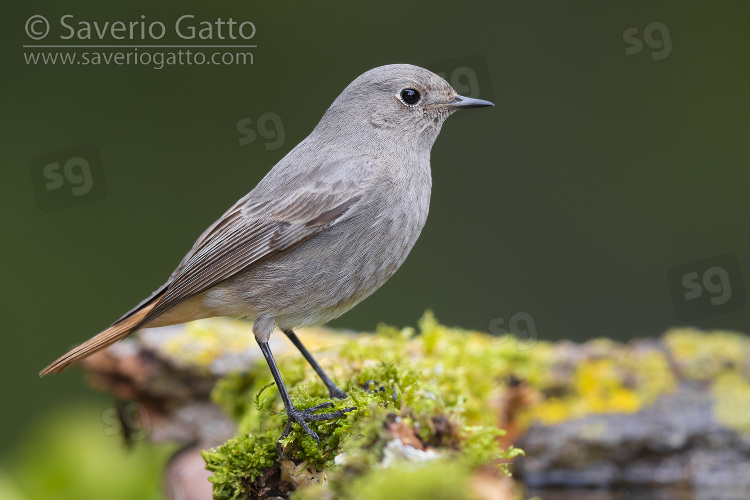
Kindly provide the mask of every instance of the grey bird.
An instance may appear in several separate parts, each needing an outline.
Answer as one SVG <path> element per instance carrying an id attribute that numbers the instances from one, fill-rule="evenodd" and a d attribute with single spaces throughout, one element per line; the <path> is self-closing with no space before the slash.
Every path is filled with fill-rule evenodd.
<path id="1" fill-rule="evenodd" d="M 353 408 L 320 415 L 315 411 L 333 406 L 332 402 L 301 410 L 292 404 L 267 342 L 275 326 L 285 333 L 321 378 L 333 398 L 348 397 L 324 372 L 293 331 L 298 327 L 323 324 L 343 314 L 378 288 L 401 266 L 419 236 L 427 218 L 431 188 L 430 152 L 445 119 L 459 109 L 492 106 L 488 101 L 460 96 L 443 78 L 423 68 L 404 64 L 377 67 L 359 76 L 335 99 L 311 134 L 279 161 L 249 194 L 239 200 L 201 235 L 164 285 L 105 330 L 41 370 L 41 376 L 62 371 L 71 364 L 122 339 L 141 328 L 171 325 L 217 316 L 253 319 L 253 332 L 267 362 L 285 406 L 288 422 L 282 438 L 288 434 L 294 421 L 319 442 L 318 436 L 306 423 L 337 418 Z"/>

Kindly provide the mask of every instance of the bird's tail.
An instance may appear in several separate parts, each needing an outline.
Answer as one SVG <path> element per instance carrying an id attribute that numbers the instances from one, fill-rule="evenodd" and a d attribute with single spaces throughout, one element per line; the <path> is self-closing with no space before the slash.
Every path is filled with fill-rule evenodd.
<path id="1" fill-rule="evenodd" d="M 112 344 L 125 338 L 143 325 L 145 318 L 158 301 L 154 301 L 147 305 L 127 316 L 87 341 L 71 350 L 46 367 L 39 373 L 40 377 L 52 373 L 58 373 L 64 370 L 71 364 Z"/>

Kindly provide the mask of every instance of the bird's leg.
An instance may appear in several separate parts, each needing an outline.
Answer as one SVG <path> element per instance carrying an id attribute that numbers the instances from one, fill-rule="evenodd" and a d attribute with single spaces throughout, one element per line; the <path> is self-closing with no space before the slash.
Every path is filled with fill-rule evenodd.
<path id="1" fill-rule="evenodd" d="M 283 331 L 302 354 L 318 375 L 329 391 L 330 396 L 333 398 L 344 399 L 348 397 L 347 393 L 340 389 L 336 385 L 327 375 L 315 359 L 298 338 L 292 329 L 288 329 Z"/>
<path id="2" fill-rule="evenodd" d="M 274 323 L 273 317 L 256 320 L 253 329 L 256 339 L 265 358 L 281 396 L 288 418 L 287 424 L 277 443 L 277 452 L 280 458 L 284 459 L 281 442 L 291 431 L 291 423 L 295 422 L 320 445 L 319 435 L 308 426 L 306 422 L 330 420 L 342 416 L 357 407 L 351 407 L 325 414 L 313 414 L 317 410 L 333 407 L 333 403 L 327 402 L 305 409 L 298 409 L 292 403 L 268 344 L 268 340 L 273 329 Z"/>
<path id="3" fill-rule="evenodd" d="M 277 442 L 277 452 L 280 458 L 284 459 L 283 450 L 280 442 L 291 432 L 291 423 L 295 422 L 300 425 L 307 434 L 314 438 L 320 446 L 320 441 L 319 436 L 307 424 L 306 422 L 330 420 L 342 416 L 348 412 L 357 408 L 351 407 L 330 413 L 320 414 L 315 414 L 312 412 L 325 408 L 333 407 L 333 403 L 329 402 L 324 403 L 305 409 L 297 409 L 292 403 L 270 349 L 268 342 L 259 342 L 259 345 L 265 357 L 280 394 L 288 417 L 288 421 L 284 431 Z"/>

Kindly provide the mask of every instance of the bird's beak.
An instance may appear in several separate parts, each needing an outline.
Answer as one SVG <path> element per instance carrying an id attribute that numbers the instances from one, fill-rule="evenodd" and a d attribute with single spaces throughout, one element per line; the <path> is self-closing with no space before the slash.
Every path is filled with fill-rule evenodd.
<path id="1" fill-rule="evenodd" d="M 466 97 L 458 95 L 450 102 L 444 104 L 445 107 L 451 109 L 458 109 L 473 108 L 482 107 L 493 106 L 495 105 L 491 102 L 484 100 Z"/>

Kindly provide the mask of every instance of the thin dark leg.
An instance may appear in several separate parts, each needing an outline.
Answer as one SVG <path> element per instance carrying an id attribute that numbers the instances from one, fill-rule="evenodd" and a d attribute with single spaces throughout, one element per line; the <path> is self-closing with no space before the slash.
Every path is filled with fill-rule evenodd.
<path id="1" fill-rule="evenodd" d="M 301 342 L 292 329 L 287 330 L 283 331 L 302 354 L 318 375 L 329 391 L 331 398 L 345 399 L 349 396 L 347 393 L 337 387 L 336 385 L 327 375 L 311 354 Z"/>
<path id="2" fill-rule="evenodd" d="M 267 342 L 258 343 L 266 360 L 273 377 L 281 396 L 286 410 L 293 407 L 288 392 L 282 379 L 274 358 Z"/>
<path id="3" fill-rule="evenodd" d="M 335 412 L 323 414 L 313 414 L 313 412 L 320 409 L 333 407 L 333 403 L 327 402 L 302 410 L 297 409 L 292 403 L 270 349 L 268 342 L 258 342 L 263 353 L 281 396 L 288 417 L 288 421 L 284 431 L 279 439 L 277 443 L 277 452 L 280 458 L 284 459 L 283 450 L 280 443 L 291 431 L 291 423 L 294 422 L 298 423 L 306 433 L 316 439 L 319 446 L 320 442 L 319 436 L 307 424 L 307 422 L 314 421 L 323 421 L 337 418 L 356 408 L 354 407 L 346 408 Z"/>

